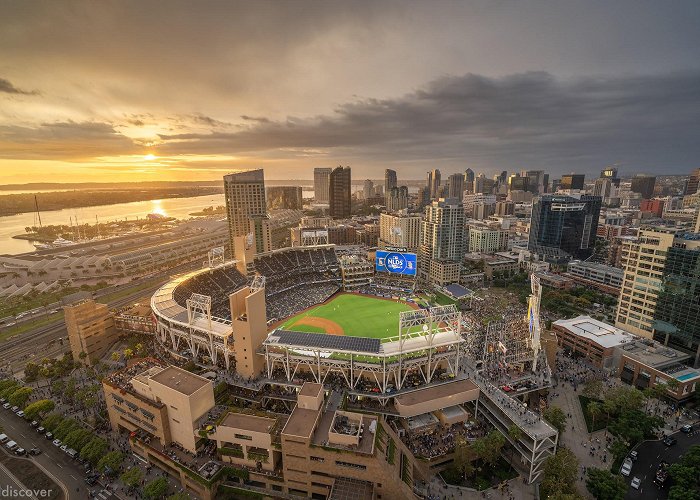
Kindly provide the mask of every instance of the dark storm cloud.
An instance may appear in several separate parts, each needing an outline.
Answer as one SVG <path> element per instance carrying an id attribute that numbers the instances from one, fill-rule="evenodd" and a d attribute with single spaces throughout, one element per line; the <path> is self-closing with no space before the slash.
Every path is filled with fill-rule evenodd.
<path id="1" fill-rule="evenodd" d="M 0 158 L 25 159 L 48 159 L 81 161 L 100 156 L 134 154 L 140 152 L 144 148 L 137 148 L 133 141 L 118 133 L 111 124 L 91 122 L 70 122 L 44 123 L 36 127 L 8 126 L 0 126 Z"/>
<path id="2" fill-rule="evenodd" d="M 540 167 L 559 173 L 575 170 L 592 172 L 611 162 L 620 162 L 634 169 L 663 169 L 678 167 L 683 171 L 700 155 L 697 126 L 700 121 L 700 72 L 677 73 L 661 76 L 634 76 L 562 80 L 543 72 L 532 72 L 494 79 L 472 74 L 441 78 L 412 93 L 396 99 L 363 99 L 341 105 L 331 114 L 306 119 L 291 117 L 284 121 L 260 121 L 240 132 L 226 133 L 162 135 L 161 152 L 169 154 L 252 154 L 288 148 L 327 150 L 329 156 L 352 157 L 359 162 L 391 161 L 398 162 L 421 160 L 426 164 L 475 165 L 485 169 L 495 168 Z"/>
<path id="3" fill-rule="evenodd" d="M 35 91 L 28 91 L 15 87 L 10 81 L 6 79 L 0 78 L 0 93 L 14 94 L 25 95 L 38 95 L 38 91 L 34 90 Z"/>

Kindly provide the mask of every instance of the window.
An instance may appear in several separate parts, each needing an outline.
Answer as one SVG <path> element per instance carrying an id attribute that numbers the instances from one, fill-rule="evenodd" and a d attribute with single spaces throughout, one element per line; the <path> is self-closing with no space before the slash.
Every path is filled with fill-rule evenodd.
<path id="1" fill-rule="evenodd" d="M 341 461 L 336 460 L 336 465 L 343 467 L 358 469 L 362 470 L 366 470 L 366 466 L 347 462 Z"/>
<path id="2" fill-rule="evenodd" d="M 252 436 L 244 435 L 235 433 L 234 436 L 235 438 L 243 440 L 252 440 Z"/>
<path id="3" fill-rule="evenodd" d="M 321 457 L 312 456 L 309 458 L 313 461 L 320 462 L 324 462 L 325 459 Z"/>

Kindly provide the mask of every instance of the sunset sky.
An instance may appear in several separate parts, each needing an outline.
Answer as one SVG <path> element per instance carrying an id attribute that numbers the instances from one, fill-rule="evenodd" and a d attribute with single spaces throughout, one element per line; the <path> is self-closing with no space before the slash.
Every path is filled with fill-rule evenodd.
<path id="1" fill-rule="evenodd" d="M 593 174 L 612 163 L 620 163 L 623 175 L 637 172 L 683 174 L 700 165 L 700 1 L 471 1 L 467 2 L 409 1 L 150 2 L 141 0 L 132 2 L 0 1 L 0 183 L 219 179 L 231 169 L 265 167 L 268 179 L 310 179 L 313 166 L 351 165 L 354 178 L 380 178 L 384 168 L 397 168 L 400 178 L 422 178 L 426 169 L 439 168 L 448 173 L 469 168 L 491 175 L 502 170 L 545 169 L 555 175 L 572 172 Z"/>

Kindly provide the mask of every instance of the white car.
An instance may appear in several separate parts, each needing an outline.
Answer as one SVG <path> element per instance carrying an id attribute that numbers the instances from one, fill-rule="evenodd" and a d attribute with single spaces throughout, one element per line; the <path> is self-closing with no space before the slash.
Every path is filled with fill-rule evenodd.
<path id="1" fill-rule="evenodd" d="M 627 459 L 626 458 L 620 470 L 620 473 L 624 476 L 629 476 L 631 472 L 632 466 L 633 464 L 631 460 Z"/>
<path id="2" fill-rule="evenodd" d="M 61 442 L 59 439 L 55 439 L 53 442 L 53 445 L 57 447 L 60 447 L 62 443 Z"/>
<path id="3" fill-rule="evenodd" d="M 640 489 L 639 488 L 641 484 L 641 479 L 638 477 L 634 477 L 631 483 L 632 488 L 636 489 Z"/>

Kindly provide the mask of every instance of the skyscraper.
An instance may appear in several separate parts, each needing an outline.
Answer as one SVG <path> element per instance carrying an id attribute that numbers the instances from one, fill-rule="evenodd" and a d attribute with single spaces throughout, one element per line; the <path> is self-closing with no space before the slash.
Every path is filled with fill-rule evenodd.
<path id="1" fill-rule="evenodd" d="M 329 180 L 329 213 L 332 218 L 349 218 L 351 214 L 351 171 L 350 167 L 344 167 L 340 166 L 332 170 Z"/>
<path id="2" fill-rule="evenodd" d="M 622 288 L 618 303 L 615 326 L 635 334 L 651 338 L 654 327 L 654 317 L 659 293 L 662 288 L 663 276 L 667 253 L 673 245 L 675 231 L 655 228 L 640 229 L 636 240 L 623 240 L 621 252 L 621 261 L 624 271 L 624 276 Z"/>
<path id="3" fill-rule="evenodd" d="M 427 187 L 429 188 L 430 198 L 432 200 L 439 198 L 440 194 L 441 184 L 441 174 L 439 169 L 435 169 L 427 173 Z"/>
<path id="4" fill-rule="evenodd" d="M 469 168 L 467 168 L 465 172 L 465 185 L 467 193 L 473 193 L 474 191 L 474 185 L 475 175 L 473 171 Z"/>
<path id="5" fill-rule="evenodd" d="M 666 253 L 661 287 L 659 291 L 654 312 L 654 337 L 658 340 L 678 349 L 695 354 L 695 367 L 700 360 L 700 235 L 694 234 L 676 235 L 673 246 L 669 248 Z"/>
<path id="6" fill-rule="evenodd" d="M 387 210 L 392 211 L 396 211 L 406 209 L 408 206 L 408 190 L 407 186 L 402 186 L 398 188 L 394 187 L 385 197 Z"/>
<path id="7" fill-rule="evenodd" d="M 419 241 L 421 217 L 420 215 L 409 215 L 405 211 L 394 214 L 381 213 L 380 218 L 380 227 L 379 244 L 380 248 L 393 247 L 400 247 L 405 248 L 409 252 L 416 252 L 418 248 L 420 240 Z"/>
<path id="8" fill-rule="evenodd" d="M 596 196 L 583 195 L 579 198 L 560 195 L 544 195 L 536 198 L 533 202 L 528 249 L 543 256 L 547 260 L 553 262 L 563 262 L 572 258 L 584 260 L 592 255 L 594 249 L 601 204 L 601 198 Z"/>
<path id="9" fill-rule="evenodd" d="M 689 195 L 696 194 L 700 185 L 700 168 L 699 168 L 692 171 L 689 177 L 685 188 L 684 195 Z"/>
<path id="10" fill-rule="evenodd" d="M 391 189 L 397 187 L 397 175 L 395 170 L 389 169 L 385 169 L 385 173 L 384 192 L 387 197 L 391 191 Z"/>
<path id="11" fill-rule="evenodd" d="M 314 168 L 314 201 L 317 203 L 329 203 L 329 193 L 331 168 Z"/>
<path id="12" fill-rule="evenodd" d="M 244 236 L 250 233 L 250 219 L 254 216 L 263 216 L 267 214 L 264 178 L 264 173 L 262 169 L 235 172 L 224 176 L 224 190 L 231 248 L 234 248 L 233 241 L 236 236 Z"/>
<path id="13" fill-rule="evenodd" d="M 544 191 L 544 171 L 540 170 L 533 170 L 529 171 L 521 171 L 521 177 L 526 177 L 529 179 L 528 184 L 528 190 L 534 194 L 542 194 Z"/>
<path id="14" fill-rule="evenodd" d="M 656 178 L 655 176 L 648 176 L 640 175 L 632 178 L 631 185 L 631 191 L 641 194 L 642 198 L 648 199 L 653 197 L 654 193 L 655 184 Z"/>
<path id="15" fill-rule="evenodd" d="M 464 192 L 464 175 L 457 173 L 448 176 L 448 191 L 447 196 L 450 198 L 455 198 L 462 199 Z"/>
<path id="16" fill-rule="evenodd" d="M 366 179 L 363 184 L 363 190 L 364 198 L 367 199 L 372 198 L 374 195 L 374 184 L 372 180 Z"/>
<path id="17" fill-rule="evenodd" d="M 450 198 L 434 201 L 426 207 L 424 219 L 421 223 L 419 270 L 423 279 L 437 284 L 453 282 L 459 279 L 459 268 L 465 253 L 465 217 L 463 204 L 460 199 Z"/>
<path id="18" fill-rule="evenodd" d="M 561 189 L 570 190 L 584 190 L 585 175 L 581 174 L 569 174 L 561 176 Z"/>

